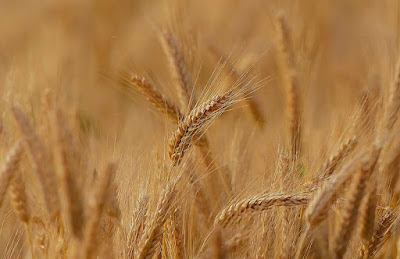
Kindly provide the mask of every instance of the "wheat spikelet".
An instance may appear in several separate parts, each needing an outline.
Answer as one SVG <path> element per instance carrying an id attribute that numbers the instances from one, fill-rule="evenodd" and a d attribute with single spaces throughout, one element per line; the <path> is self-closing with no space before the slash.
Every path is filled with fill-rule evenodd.
<path id="1" fill-rule="evenodd" d="M 342 219 L 339 226 L 337 231 L 334 236 L 334 239 L 332 247 L 332 254 L 334 258 L 342 258 L 345 253 L 353 231 L 355 229 L 358 217 L 358 212 L 360 205 L 360 200 L 362 200 L 367 181 L 372 172 L 373 171 L 379 155 L 371 157 L 372 161 L 371 160 L 364 162 L 356 175 L 355 175 L 348 192 L 348 196 L 345 202 L 344 207 L 342 213 Z"/>
<path id="2" fill-rule="evenodd" d="M 280 64 L 281 74 L 284 80 L 285 85 L 287 108 L 289 139 L 289 144 L 293 159 L 300 152 L 301 138 L 300 111 L 299 87 L 296 71 L 296 67 L 289 27 L 283 14 L 280 14 L 277 18 L 278 45 L 280 56 Z"/>
<path id="3" fill-rule="evenodd" d="M 239 223 L 244 214 L 251 213 L 258 213 L 269 209 L 276 206 L 283 206 L 288 207 L 292 206 L 307 205 L 309 201 L 309 197 L 305 195 L 301 194 L 288 194 L 272 193 L 270 194 L 258 195 L 242 200 L 231 205 L 222 210 L 217 216 L 215 222 L 219 224 L 222 227 L 226 227 L 234 223 Z"/>
<path id="4" fill-rule="evenodd" d="M 170 67 L 171 72 L 174 78 L 179 99 L 181 111 L 186 111 L 191 109 L 190 96 L 193 90 L 193 87 L 191 77 L 185 61 L 182 55 L 179 50 L 175 39 L 172 34 L 168 31 L 161 32 L 161 42 L 165 53 L 168 59 Z"/>
<path id="5" fill-rule="evenodd" d="M 123 84 L 130 88 L 130 87 L 134 86 L 146 97 L 148 101 L 152 104 L 161 112 L 169 117 L 169 118 L 177 123 L 182 116 L 178 108 L 165 96 L 156 90 L 151 83 L 150 83 L 143 77 L 129 73 L 129 74 L 122 76 Z"/>
<path id="6" fill-rule="evenodd" d="M 160 200 L 157 207 L 156 212 L 150 223 L 145 227 L 147 228 L 140 241 L 139 240 L 139 245 L 140 249 L 137 258 L 142 259 L 149 259 L 153 257 L 156 252 L 162 236 L 162 228 L 167 219 L 169 209 L 176 196 L 175 186 L 179 178 L 171 183 L 166 187 Z"/>
<path id="7" fill-rule="evenodd" d="M 73 233 L 76 237 L 81 238 L 82 236 L 82 231 L 84 224 L 84 219 L 83 196 L 81 189 L 80 189 L 76 180 L 76 174 L 79 169 L 73 156 L 74 154 L 74 150 L 72 150 L 72 138 L 71 133 L 66 124 L 66 120 L 61 112 L 58 109 L 53 112 L 53 121 L 56 126 L 56 130 L 55 134 L 58 159 L 59 159 L 59 179 L 64 198 L 65 205 L 68 213 L 67 218 Z"/>
<path id="8" fill-rule="evenodd" d="M 0 208 L 1 206 L 3 201 L 11 180 L 18 168 L 18 165 L 20 161 L 22 153 L 22 147 L 21 142 L 18 141 L 10 150 L 2 163 L 0 170 Z"/>
<path id="9" fill-rule="evenodd" d="M 94 258 L 95 256 L 98 242 L 97 238 L 97 234 L 100 223 L 101 216 L 104 208 L 106 204 L 109 193 L 109 188 L 110 182 L 115 171 L 115 164 L 108 164 L 99 178 L 94 188 L 93 198 L 92 203 L 89 207 L 89 217 L 84 231 L 83 250 L 83 258 Z"/>
<path id="10" fill-rule="evenodd" d="M 383 245 L 389 237 L 390 236 L 390 232 L 396 217 L 392 210 L 390 208 L 386 208 L 385 212 L 382 216 L 380 220 L 379 224 L 376 228 L 372 237 L 369 242 L 367 246 L 363 246 L 360 252 L 360 254 L 359 258 L 369 258 L 367 259 L 373 258 Z"/>
<path id="11" fill-rule="evenodd" d="M 138 244 L 139 239 L 141 235 L 144 230 L 147 217 L 148 205 L 149 196 L 145 195 L 144 195 L 138 199 L 135 210 L 133 214 L 133 221 L 131 225 L 127 240 L 128 241 L 127 248 L 128 249 L 127 256 L 128 258 L 133 259 L 136 251 L 139 249 Z"/>
<path id="12" fill-rule="evenodd" d="M 23 135 L 27 150 L 32 158 L 34 170 L 40 182 L 43 194 L 45 199 L 46 207 L 51 219 L 54 220 L 59 216 L 60 210 L 59 198 L 57 189 L 56 178 L 48 155 L 44 147 L 39 138 L 36 134 L 26 115 L 17 107 L 13 107 L 12 110 L 13 115 L 18 125 L 20 131 Z"/>
<path id="13" fill-rule="evenodd" d="M 172 135 L 170 139 L 169 150 L 169 155 L 174 165 L 178 165 L 181 161 L 185 153 L 191 146 L 194 138 L 204 126 L 204 125 L 214 117 L 223 112 L 232 102 L 232 95 L 229 90 L 225 95 L 219 95 L 206 102 L 202 105 L 192 110 L 189 115 L 185 118 L 183 122 L 179 124 L 176 132 Z"/>

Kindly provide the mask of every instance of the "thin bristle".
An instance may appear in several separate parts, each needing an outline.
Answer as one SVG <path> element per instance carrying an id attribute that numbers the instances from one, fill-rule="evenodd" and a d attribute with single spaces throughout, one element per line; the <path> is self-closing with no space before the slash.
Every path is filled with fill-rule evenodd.
<path id="1" fill-rule="evenodd" d="M 231 85 L 227 85 L 230 86 L 243 82 L 243 76 L 247 75 L 249 71 L 249 68 L 243 69 L 236 68 L 234 64 L 222 53 L 218 51 L 216 47 L 210 44 L 209 49 L 213 55 L 219 62 L 223 64 L 223 69 L 229 77 Z M 254 121 L 257 122 L 260 127 L 263 127 L 265 123 L 260 107 L 254 99 L 251 93 L 247 93 L 248 97 L 244 99 L 249 112 Z"/>

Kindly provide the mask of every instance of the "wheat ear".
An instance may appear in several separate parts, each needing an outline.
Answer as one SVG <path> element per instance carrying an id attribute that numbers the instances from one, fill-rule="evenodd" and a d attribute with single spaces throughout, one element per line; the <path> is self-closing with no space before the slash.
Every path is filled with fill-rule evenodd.
<path id="1" fill-rule="evenodd" d="M 138 200 L 136 205 L 135 210 L 133 213 L 133 218 L 131 226 L 128 235 L 127 242 L 128 240 L 127 247 L 127 258 L 134 259 L 135 254 L 138 250 L 139 249 L 138 244 L 139 239 L 141 235 L 145 228 L 147 216 L 149 196 L 145 195 L 142 195 Z"/>
<path id="2" fill-rule="evenodd" d="M 143 77 L 129 73 L 122 76 L 123 85 L 131 89 L 132 86 L 134 86 L 146 97 L 149 102 L 153 105 L 162 113 L 167 115 L 172 121 L 178 122 L 182 116 L 179 110 L 169 99 L 154 88 L 152 84 Z"/>
<path id="3" fill-rule="evenodd" d="M 368 154 L 364 152 L 350 161 L 346 163 L 338 173 L 333 176 L 327 181 L 324 184 L 317 192 L 313 197 L 308 206 L 305 212 L 305 217 L 308 225 L 314 226 L 317 225 L 325 219 L 327 215 L 327 211 L 329 207 L 337 198 L 336 194 L 338 189 L 352 176 L 354 171 L 361 167 L 365 167 L 364 163 L 369 161 L 373 161 L 379 156 L 380 152 L 380 146 L 375 146 L 372 152 Z"/>
<path id="4" fill-rule="evenodd" d="M 371 182 L 371 183 L 364 198 L 363 198 L 360 210 L 359 234 L 362 239 L 362 246 L 366 246 L 371 238 L 373 234 L 375 223 L 375 213 L 377 205 L 376 189 L 376 185 Z"/>
<path id="5" fill-rule="evenodd" d="M 385 212 L 382 216 L 379 223 L 374 232 L 374 233 L 367 246 L 363 246 L 360 252 L 360 254 L 359 258 L 363 258 L 362 259 L 366 258 L 368 259 L 373 258 L 383 245 L 390 236 L 392 227 L 394 222 L 396 218 L 395 215 L 392 210 L 388 207 L 387 207 Z"/>
<path id="6" fill-rule="evenodd" d="M 228 108 L 233 102 L 232 98 L 233 94 L 229 91 L 224 95 L 219 95 L 206 102 L 202 105 L 192 110 L 189 115 L 185 118 L 183 122 L 178 125 L 178 128 L 175 133 L 171 136 L 170 140 L 169 149 L 169 155 L 174 165 L 178 165 L 181 161 L 185 153 L 190 147 L 193 143 L 194 137 L 198 135 L 202 128 L 204 128 L 205 124 Z"/>
<path id="7" fill-rule="evenodd" d="M 291 37 L 289 27 L 283 14 L 280 14 L 277 18 L 278 46 L 280 57 L 280 66 L 281 74 L 284 80 L 287 106 L 286 106 L 288 122 L 289 142 L 290 149 L 292 153 L 293 159 L 300 152 L 301 138 L 300 109 L 299 89 L 298 80 L 296 72 L 296 66 Z"/>
<path id="8" fill-rule="evenodd" d="M 87 224 L 84 230 L 83 249 L 83 258 L 94 258 L 96 253 L 97 245 L 98 244 L 97 235 L 99 228 L 101 216 L 105 207 L 109 193 L 109 188 L 110 182 L 115 171 L 115 164 L 108 164 L 101 175 L 99 177 L 94 188 L 92 200 L 92 204 L 89 204 L 89 211 L 88 215 L 90 215 L 87 221 Z"/>
<path id="9" fill-rule="evenodd" d="M 190 96 L 193 90 L 193 86 L 191 77 L 185 61 L 183 56 L 179 50 L 175 39 L 172 34 L 168 31 L 161 32 L 161 41 L 163 49 L 168 59 L 170 67 L 171 72 L 175 81 L 176 89 L 178 94 L 181 111 L 185 112 L 186 111 L 191 109 Z"/>
<path id="10" fill-rule="evenodd" d="M 220 225 L 222 227 L 226 227 L 234 223 L 239 223 L 244 215 L 250 213 L 258 213 L 269 209 L 273 207 L 280 206 L 288 207 L 292 206 L 307 205 L 309 201 L 309 197 L 307 195 L 299 194 L 288 194 L 272 193 L 270 194 L 258 195 L 242 200 L 231 205 L 222 210 L 216 217 L 215 223 Z"/>
<path id="11" fill-rule="evenodd" d="M 80 239 L 82 236 L 82 231 L 84 224 L 84 214 L 83 195 L 81 189 L 80 189 L 76 180 L 76 174 L 79 169 L 76 164 L 77 162 L 74 158 L 74 153 L 71 133 L 66 124 L 66 120 L 60 110 L 55 109 L 52 120 L 56 126 L 55 134 L 56 141 L 57 153 L 59 160 L 59 176 L 61 191 L 63 192 L 65 204 L 67 212 L 67 217 L 73 234 Z"/>
<path id="12" fill-rule="evenodd" d="M 22 147 L 21 142 L 18 141 L 10 150 L 6 156 L 1 166 L 0 171 L 0 208 L 1 206 L 3 201 L 10 183 L 11 179 L 18 169 L 18 166 L 21 158 L 22 152 Z"/>
<path id="13" fill-rule="evenodd" d="M 376 156 L 370 156 L 369 161 L 363 162 L 362 166 L 354 177 L 349 190 L 344 206 L 342 213 L 342 218 L 337 231 L 334 236 L 332 248 L 332 254 L 334 258 L 342 258 L 345 253 L 353 231 L 357 224 L 358 216 L 358 212 L 360 205 L 360 200 L 362 200 L 366 186 L 368 180 L 375 167 L 379 154 Z"/>
<path id="14" fill-rule="evenodd" d="M 17 107 L 12 107 L 12 113 L 17 123 L 19 129 L 22 134 L 28 152 L 33 162 L 33 167 L 41 185 L 42 191 L 45 201 L 47 210 L 51 219 L 54 220 L 60 216 L 60 206 L 58 193 L 57 189 L 56 178 L 49 156 L 39 138 L 36 134 L 26 115 Z"/>
<path id="15" fill-rule="evenodd" d="M 139 243 L 140 249 L 137 258 L 142 259 L 148 259 L 152 258 L 155 254 L 159 245 L 163 233 L 162 228 L 167 219 L 168 213 L 171 206 L 177 194 L 175 188 L 178 178 L 168 185 L 164 190 L 161 198 L 156 209 L 156 213 L 147 227 Z"/>
<path id="16" fill-rule="evenodd" d="M 32 238 L 29 227 L 29 221 L 31 217 L 28 207 L 27 203 L 27 199 L 25 189 L 25 185 L 22 178 L 20 171 L 17 171 L 13 176 L 10 183 L 9 194 L 10 200 L 15 214 L 24 225 L 32 258 L 36 258 L 34 256 L 33 249 Z"/>

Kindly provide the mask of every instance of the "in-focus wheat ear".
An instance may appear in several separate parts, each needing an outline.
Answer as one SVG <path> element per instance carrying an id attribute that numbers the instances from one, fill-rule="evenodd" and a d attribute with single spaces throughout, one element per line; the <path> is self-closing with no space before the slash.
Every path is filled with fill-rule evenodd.
<path id="1" fill-rule="evenodd" d="M 157 109 L 162 113 L 167 115 L 171 119 L 176 122 L 178 122 L 182 116 L 178 107 L 173 104 L 168 98 L 161 93 L 147 80 L 143 77 L 130 73 L 124 73 L 121 77 L 121 82 L 129 91 L 133 87 L 141 92 L 147 99 Z"/>
<path id="2" fill-rule="evenodd" d="M 240 201 L 232 204 L 221 211 L 217 216 L 214 222 L 224 228 L 232 224 L 239 223 L 243 217 L 247 214 L 258 213 L 269 209 L 273 207 L 280 206 L 289 207 L 294 206 L 307 205 L 309 201 L 309 196 L 301 194 L 290 194 L 272 193 L 268 194 L 263 194 L 254 196 Z"/>
<path id="3" fill-rule="evenodd" d="M 181 161 L 185 153 L 193 144 L 194 139 L 198 134 L 210 120 L 224 112 L 233 102 L 233 95 L 231 91 L 228 91 L 226 94 L 213 97 L 202 105 L 192 110 L 188 116 L 178 126 L 178 128 L 174 134 L 170 138 L 169 151 L 169 155 L 174 165 L 178 165 Z"/>
<path id="4" fill-rule="evenodd" d="M 27 150 L 33 163 L 33 167 L 41 185 L 42 191 L 45 201 L 47 210 L 50 217 L 53 221 L 60 216 L 60 206 L 55 173 L 54 169 L 48 154 L 43 144 L 35 132 L 26 115 L 17 107 L 12 107 L 12 113 L 22 135 Z"/>

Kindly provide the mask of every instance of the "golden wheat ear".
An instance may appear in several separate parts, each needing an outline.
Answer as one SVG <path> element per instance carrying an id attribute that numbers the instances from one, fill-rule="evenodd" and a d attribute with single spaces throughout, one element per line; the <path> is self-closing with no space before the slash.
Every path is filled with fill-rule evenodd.
<path id="1" fill-rule="evenodd" d="M 166 55 L 168 60 L 171 73 L 175 82 L 176 89 L 178 94 L 181 111 L 185 112 L 193 108 L 193 100 L 191 100 L 191 96 L 193 92 L 193 85 L 190 73 L 186 63 L 182 54 L 179 50 L 176 41 L 171 32 L 166 30 L 160 33 L 160 38 L 163 49 Z"/>
<path id="2" fill-rule="evenodd" d="M 398 211 L 396 215 L 388 206 L 380 219 L 378 224 L 374 231 L 372 237 L 369 241 L 367 245 L 362 247 L 359 253 L 359 258 L 361 259 L 368 258 L 366 259 L 374 258 L 375 256 L 392 234 L 391 231 L 396 218 L 398 218 Z"/>
<path id="3" fill-rule="evenodd" d="M 212 98 L 198 107 L 193 109 L 189 114 L 184 120 L 183 122 L 178 125 L 178 128 L 174 134 L 170 138 L 169 151 L 169 155 L 174 165 L 178 165 L 181 161 L 184 155 L 193 144 L 193 141 L 198 134 L 211 120 L 219 115 L 225 111 L 235 100 L 235 96 L 230 91 L 223 95 L 218 95 Z"/>
<path id="4" fill-rule="evenodd" d="M 93 191 L 92 203 L 89 205 L 89 209 L 88 213 L 89 217 L 84 231 L 82 258 L 86 258 L 88 259 L 96 257 L 96 252 L 97 246 L 99 241 L 97 235 L 99 230 L 100 224 L 100 220 L 107 202 L 107 198 L 110 192 L 109 188 L 112 177 L 116 170 L 116 166 L 111 163 L 107 165 L 97 181 Z"/>
<path id="5" fill-rule="evenodd" d="M 44 147 L 44 145 L 36 134 L 33 127 L 29 121 L 28 117 L 17 107 L 12 107 L 12 113 L 22 135 L 27 152 L 28 152 L 33 163 L 33 167 L 41 185 L 42 193 L 44 197 L 47 210 L 52 221 L 54 221 L 60 217 L 60 203 L 58 194 L 56 177 L 54 169 L 48 154 Z"/>
<path id="6" fill-rule="evenodd" d="M 176 186 L 180 178 L 176 178 L 170 183 L 165 188 L 157 206 L 156 212 L 151 221 L 146 227 L 145 231 L 142 236 L 139 242 L 139 250 L 137 254 L 137 258 L 142 259 L 149 259 L 153 257 L 156 253 L 163 233 L 162 228 L 168 218 L 172 203 L 173 203 L 177 195 Z"/>
<path id="7" fill-rule="evenodd" d="M 57 150 L 56 155 L 58 158 L 59 172 L 58 174 L 60 182 L 60 190 L 63 195 L 65 205 L 67 213 L 67 221 L 73 233 L 77 238 L 81 239 L 85 221 L 84 216 L 84 202 L 82 190 L 76 178 L 78 175 L 79 170 L 73 148 L 72 135 L 67 125 L 67 121 L 61 111 L 56 108 L 52 113 L 52 121 L 55 126 L 55 142 Z"/>
<path id="8" fill-rule="evenodd" d="M 285 17 L 282 13 L 277 16 L 276 22 L 277 36 L 277 44 L 279 52 L 279 57 L 278 62 L 279 64 L 281 77 L 283 78 L 284 88 L 286 95 L 286 108 L 288 128 L 289 138 L 289 145 L 293 159 L 297 156 L 300 151 L 301 143 L 301 111 L 299 91 L 299 85 L 297 73 L 296 64 L 293 48 L 290 30 Z"/>
<path id="9" fill-rule="evenodd" d="M 215 222 L 217 224 L 224 228 L 232 224 L 239 223 L 245 214 L 258 213 L 269 209 L 273 207 L 279 206 L 288 207 L 294 206 L 307 205 L 309 201 L 309 197 L 307 195 L 299 194 L 289 194 L 272 193 L 264 195 L 258 195 L 242 200 L 231 205 L 222 210 L 217 216 Z"/>
<path id="10" fill-rule="evenodd" d="M 176 123 L 183 117 L 178 107 L 169 100 L 166 96 L 161 93 L 147 80 L 144 77 L 133 74 L 129 72 L 121 72 L 120 78 L 120 82 L 123 87 L 128 91 L 137 90 L 144 95 L 145 98 L 158 110 L 162 113 L 166 115 L 173 121 Z"/>

